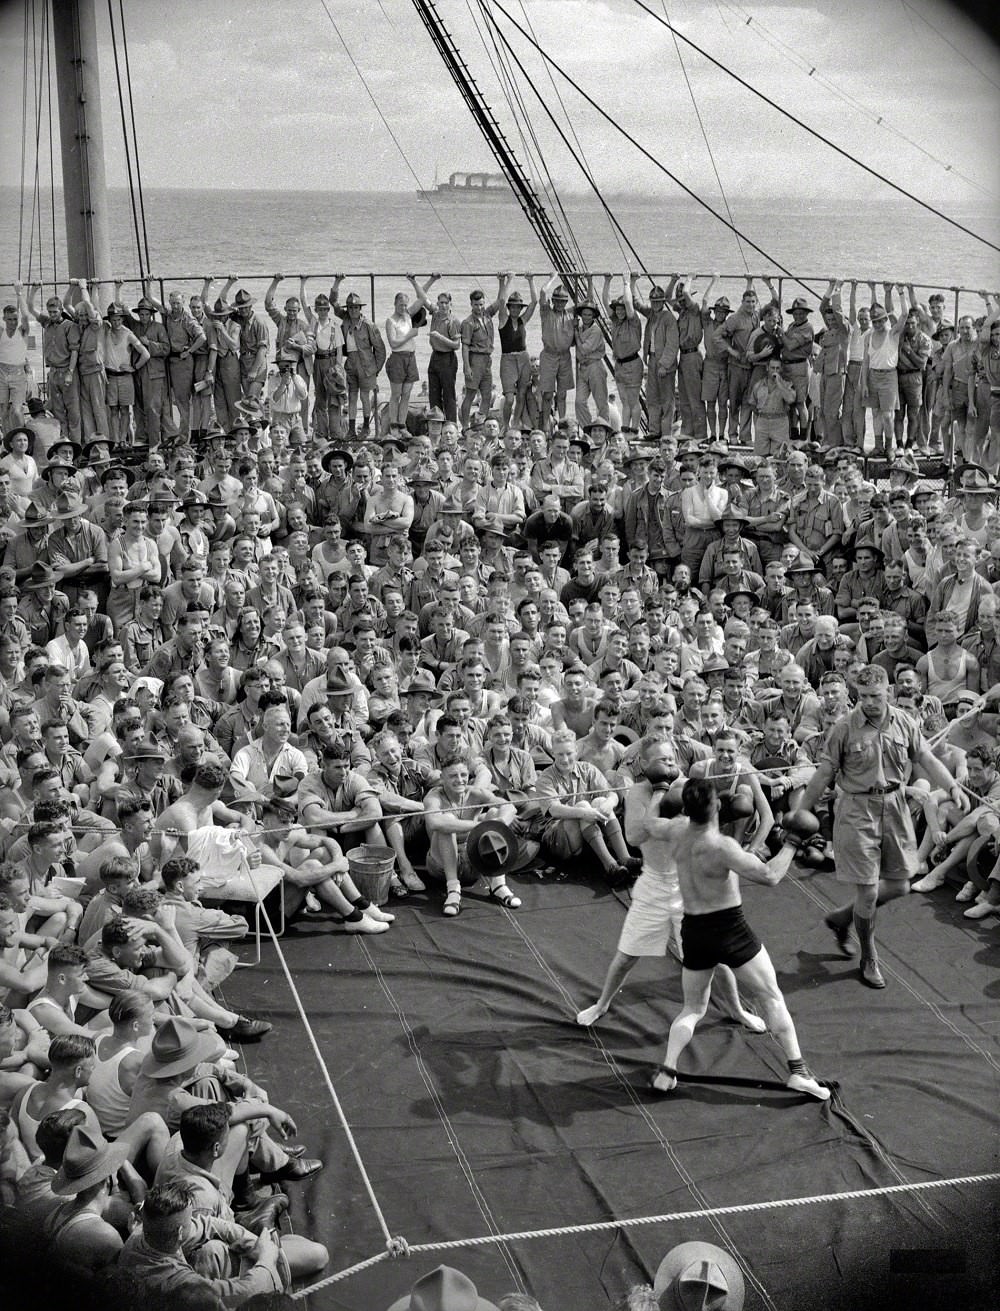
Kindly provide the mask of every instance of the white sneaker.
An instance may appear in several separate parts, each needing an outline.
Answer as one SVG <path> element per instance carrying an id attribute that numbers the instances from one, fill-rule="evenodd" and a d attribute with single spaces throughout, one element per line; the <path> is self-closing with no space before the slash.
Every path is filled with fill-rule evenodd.
<path id="1" fill-rule="evenodd" d="M 809 1095 L 820 1101 L 829 1100 L 831 1095 L 830 1090 L 818 1082 L 812 1075 L 808 1074 L 791 1074 L 785 1085 L 791 1090 Z"/>
<path id="2" fill-rule="evenodd" d="M 391 913 L 372 903 L 365 910 L 362 914 L 378 922 L 383 922 L 389 924 L 394 922 L 396 917 Z"/>
<path id="3" fill-rule="evenodd" d="M 921 879 L 910 885 L 912 891 L 924 893 L 933 891 L 938 889 L 944 885 L 945 879 L 944 875 L 933 871 Z"/>
<path id="4" fill-rule="evenodd" d="M 387 932 L 390 928 L 388 923 L 370 918 L 367 913 L 363 913 L 361 919 L 356 921 L 345 921 L 343 925 L 344 930 L 349 933 L 376 934 Z"/>
<path id="5" fill-rule="evenodd" d="M 1000 916 L 1000 904 L 994 904 L 985 900 L 972 906 L 964 912 L 964 917 L 975 920 L 985 919 L 991 915 L 995 915 Z"/>
<path id="6" fill-rule="evenodd" d="M 976 899 L 976 886 L 971 882 L 967 882 L 958 893 L 955 898 L 955 902 L 962 903 L 970 902 Z"/>

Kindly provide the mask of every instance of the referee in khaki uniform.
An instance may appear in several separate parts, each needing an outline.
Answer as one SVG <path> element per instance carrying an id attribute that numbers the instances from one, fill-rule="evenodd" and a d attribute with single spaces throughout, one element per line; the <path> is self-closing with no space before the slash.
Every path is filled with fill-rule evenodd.
<path id="1" fill-rule="evenodd" d="M 961 788 L 933 753 L 912 717 L 889 704 L 889 681 L 886 669 L 869 664 L 857 674 L 858 706 L 839 719 L 829 731 L 825 751 L 799 805 L 811 811 L 828 788 L 836 783 L 833 838 L 838 878 L 855 886 L 854 899 L 825 918 L 846 957 L 856 954 L 849 936 L 852 920 L 861 946 L 860 978 L 868 987 L 885 988 L 874 941 L 875 907 L 907 893 L 917 867 L 916 840 L 904 793 L 913 766 L 918 764 L 933 787 L 948 791 L 954 804 L 964 811 L 966 806 Z"/>

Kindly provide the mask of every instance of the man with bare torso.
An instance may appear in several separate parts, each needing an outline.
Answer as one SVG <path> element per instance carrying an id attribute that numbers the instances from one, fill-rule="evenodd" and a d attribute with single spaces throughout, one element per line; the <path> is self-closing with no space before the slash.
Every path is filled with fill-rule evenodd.
<path id="1" fill-rule="evenodd" d="M 641 956 L 665 956 L 668 950 L 680 960 L 681 956 L 680 929 L 683 913 L 678 875 L 670 838 L 651 834 L 646 821 L 660 819 L 662 802 L 668 790 L 680 777 L 673 746 L 670 741 L 648 738 L 641 745 L 641 764 L 645 777 L 627 791 L 625 807 L 625 832 L 627 840 L 642 851 L 643 869 L 631 892 L 630 905 L 599 1001 L 577 1014 L 576 1023 L 589 1028 L 608 1011 L 615 997 Z M 715 977 L 716 1003 L 729 1018 L 736 1019 L 752 1032 L 765 1032 L 765 1022 L 742 1007 L 731 969 L 721 964 Z"/>
<path id="2" fill-rule="evenodd" d="M 682 790 L 683 819 L 655 819 L 648 816 L 644 824 L 650 837 L 665 841 L 677 865 L 684 910 L 681 926 L 683 1007 L 671 1026 L 665 1060 L 652 1079 L 653 1090 L 669 1094 L 677 1087 L 677 1064 L 707 1008 L 714 970 L 720 965 L 728 965 L 738 983 L 760 1001 L 767 1024 L 785 1053 L 789 1071 L 786 1087 L 824 1101 L 829 1099 L 831 1092 L 814 1078 L 803 1061 L 793 1022 L 780 991 L 770 957 L 744 918 L 738 877 L 775 887 L 788 871 L 795 850 L 788 844 L 766 864 L 718 830 L 719 796 L 709 781 L 689 779 Z"/>

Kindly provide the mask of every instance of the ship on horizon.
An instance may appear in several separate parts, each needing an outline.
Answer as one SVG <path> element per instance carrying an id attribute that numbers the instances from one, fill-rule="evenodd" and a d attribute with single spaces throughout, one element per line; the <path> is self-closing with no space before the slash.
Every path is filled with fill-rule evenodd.
<path id="1" fill-rule="evenodd" d="M 504 174 L 478 171 L 458 171 L 450 174 L 446 182 L 438 182 L 436 172 L 434 188 L 428 189 L 418 189 L 416 195 L 426 199 L 486 201 L 513 200 L 515 196 Z"/>

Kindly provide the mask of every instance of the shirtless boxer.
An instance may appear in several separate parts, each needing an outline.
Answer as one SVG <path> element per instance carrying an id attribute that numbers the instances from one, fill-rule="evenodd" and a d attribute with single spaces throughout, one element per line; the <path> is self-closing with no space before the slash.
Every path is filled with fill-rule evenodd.
<path id="1" fill-rule="evenodd" d="M 626 841 L 642 850 L 643 870 L 631 891 L 631 903 L 598 1002 L 577 1014 L 576 1023 L 589 1028 L 609 1010 L 612 1001 L 641 957 L 664 957 L 669 949 L 677 959 L 681 959 L 680 927 L 683 910 L 677 870 L 670 841 L 651 833 L 646 820 L 659 820 L 661 802 L 667 787 L 680 777 L 671 743 L 648 738 L 642 745 L 640 756 L 645 780 L 637 782 L 626 794 L 625 827 Z M 763 1020 L 742 1007 L 732 972 L 726 965 L 719 965 L 714 981 L 716 1005 L 729 1017 L 742 1023 L 746 1028 L 759 1034 L 767 1029 Z"/>
<path id="2" fill-rule="evenodd" d="M 677 1063 L 707 1008 L 714 970 L 721 964 L 730 966 L 737 982 L 759 998 L 769 1027 L 784 1051 L 790 1072 L 785 1086 L 825 1102 L 831 1093 L 813 1077 L 802 1058 L 793 1022 L 780 991 L 770 957 L 744 919 L 738 877 L 775 887 L 788 871 L 795 850 L 788 844 L 766 864 L 718 830 L 719 801 L 714 787 L 706 781 L 689 779 L 683 786 L 682 803 L 685 818 L 657 819 L 647 816 L 645 823 L 650 837 L 666 842 L 677 865 L 684 910 L 681 926 L 683 1007 L 671 1026 L 665 1060 L 652 1079 L 653 1090 L 669 1094 L 677 1087 Z"/>

